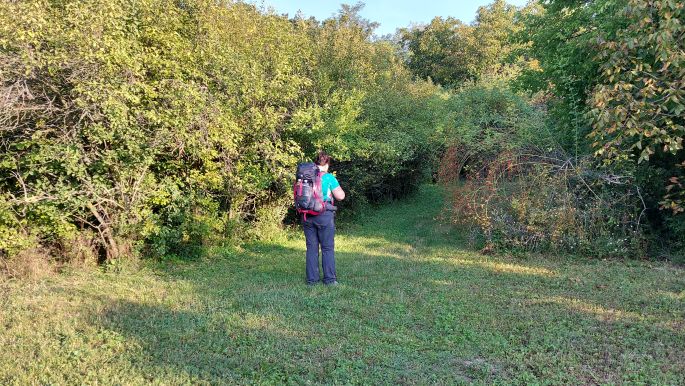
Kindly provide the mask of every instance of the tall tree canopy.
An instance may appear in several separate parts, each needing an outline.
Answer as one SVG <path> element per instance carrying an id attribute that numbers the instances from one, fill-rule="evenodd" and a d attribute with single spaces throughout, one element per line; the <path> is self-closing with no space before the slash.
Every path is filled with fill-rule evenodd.
<path id="1" fill-rule="evenodd" d="M 445 86 L 455 86 L 471 80 L 477 80 L 483 76 L 501 71 L 515 47 L 511 40 L 512 35 L 523 27 L 518 21 L 518 11 L 516 7 L 508 4 L 503 0 L 497 0 L 490 4 L 479 8 L 474 23 L 469 26 L 454 18 L 435 17 L 428 25 L 401 30 L 401 41 L 408 52 L 407 66 L 419 78 L 428 79 Z"/>

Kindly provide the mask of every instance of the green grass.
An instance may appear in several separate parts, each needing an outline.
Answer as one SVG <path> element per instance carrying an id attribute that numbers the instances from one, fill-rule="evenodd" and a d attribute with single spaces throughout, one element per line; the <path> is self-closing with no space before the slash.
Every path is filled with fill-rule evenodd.
<path id="1" fill-rule="evenodd" d="M 459 234 L 433 221 L 440 208 L 440 193 L 429 186 L 410 199 L 381 208 L 357 224 L 340 231 L 336 239 L 339 288 L 304 286 L 304 242 L 299 234 L 276 242 L 251 244 L 239 250 L 224 249 L 205 260 L 191 263 L 149 264 L 139 270 L 75 272 L 56 276 L 40 283 L 3 282 L 0 288 L 0 384 L 70 384 L 305 383 L 424 384 L 428 383 L 571 384 L 618 383 L 685 384 L 685 270 L 665 263 L 529 257 L 525 259 L 483 256 L 463 248 Z"/>

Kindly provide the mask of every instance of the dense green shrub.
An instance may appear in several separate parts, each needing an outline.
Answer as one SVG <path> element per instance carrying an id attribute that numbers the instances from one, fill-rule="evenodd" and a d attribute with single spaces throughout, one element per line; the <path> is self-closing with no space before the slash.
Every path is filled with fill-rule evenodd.
<path id="1" fill-rule="evenodd" d="M 538 251 L 576 254 L 597 257 L 645 257 L 647 245 L 643 231 L 644 225 L 644 211 L 639 210 L 641 201 L 640 192 L 636 186 L 611 175 L 597 171 L 588 159 L 581 164 L 575 164 L 573 158 L 558 158 L 557 154 L 534 154 L 518 152 L 500 154 L 485 164 L 483 169 L 468 174 L 464 181 L 451 187 L 450 214 L 452 221 L 469 229 L 475 241 L 483 242 L 486 250 L 510 251 Z"/>
<path id="2" fill-rule="evenodd" d="M 545 124 L 545 112 L 528 99 L 509 90 L 504 83 L 493 85 L 475 85 L 463 88 L 451 97 L 448 105 L 454 123 L 445 130 L 446 142 L 449 146 L 442 159 L 439 174 L 440 180 L 450 193 L 446 212 L 452 222 L 468 230 L 474 242 L 482 243 L 487 250 L 510 251 L 548 251 L 599 256 L 641 256 L 646 248 L 642 231 L 645 219 L 639 191 L 633 184 L 595 168 L 589 157 L 580 162 L 574 157 L 566 155 L 555 140 L 556 136 Z"/>
<path id="3" fill-rule="evenodd" d="M 521 16 L 526 27 L 516 34 L 519 41 L 524 47 L 522 54 L 537 62 L 538 66 L 527 68 L 515 82 L 518 87 L 535 92 L 540 91 L 550 94 L 547 101 L 550 123 L 556 128 L 558 141 L 565 151 L 576 156 L 590 155 L 590 141 L 586 137 L 592 128 L 586 116 L 588 96 L 597 81 L 601 62 L 594 59 L 597 49 L 597 43 L 599 36 L 611 34 L 625 24 L 625 20 L 616 16 L 624 0 L 599 0 L 595 1 L 575 0 L 550 0 L 537 2 L 540 6 L 533 11 Z"/>
<path id="4" fill-rule="evenodd" d="M 445 101 L 431 84 L 414 84 L 407 81 L 387 80 L 380 84 L 381 89 L 365 98 L 361 118 L 366 125 L 365 142 L 357 142 L 357 146 L 351 150 L 353 155 L 340 165 L 339 172 L 340 178 L 347 182 L 350 192 L 357 197 L 362 195 L 372 202 L 402 197 L 411 192 L 423 180 L 427 177 L 427 168 L 442 148 L 442 142 L 435 134 L 445 122 L 445 117 L 440 113 Z"/>
<path id="5" fill-rule="evenodd" d="M 593 155 L 604 162 L 604 173 L 625 176 L 639 186 L 647 208 L 647 217 L 652 233 L 660 235 L 664 244 L 678 245 L 681 239 L 683 198 L 681 166 L 685 161 L 683 147 L 685 106 L 681 90 L 684 73 L 683 54 L 685 7 L 681 2 L 666 0 L 599 0 L 590 2 L 579 0 L 552 0 L 541 2 L 541 10 L 526 17 L 526 29 L 520 34 L 521 40 L 529 46 L 526 54 L 539 61 L 540 67 L 521 76 L 516 83 L 532 90 L 542 90 L 547 93 L 551 124 L 558 130 L 561 147 L 578 159 Z"/>
<path id="6" fill-rule="evenodd" d="M 554 147 L 554 142 L 544 123 L 544 113 L 535 107 L 525 98 L 511 91 L 505 82 L 499 81 L 491 84 L 478 84 L 465 86 L 455 92 L 448 100 L 445 108 L 449 113 L 449 120 L 442 133 L 444 137 L 443 141 L 450 151 L 446 155 L 453 159 L 440 169 L 441 179 L 451 183 L 460 176 L 481 169 L 485 163 L 501 154 L 525 148 L 544 149 Z M 459 169 L 453 169 L 454 165 L 459 165 Z"/>
<path id="7" fill-rule="evenodd" d="M 645 221 L 670 244 L 682 243 L 685 164 L 683 148 L 683 4 L 667 0 L 549 1 L 518 9 L 500 0 L 480 9 L 476 21 L 468 26 L 448 17 L 397 35 L 402 46 L 372 37 L 376 24 L 359 17 L 360 6 L 344 6 L 336 16 L 322 21 L 277 15 L 241 1 L 189 0 L 31 0 L 0 2 L 0 259 L 6 260 L 28 250 L 62 259 L 109 260 L 126 255 L 197 257 L 211 243 L 274 236 L 288 213 L 294 167 L 323 148 L 334 156 L 333 169 L 348 193 L 344 211 L 409 194 L 437 164 L 438 180 L 459 191 L 459 219 L 478 227 L 492 245 L 538 249 L 571 249 L 610 255 L 640 249 Z M 512 76 L 520 89 L 539 91 L 537 103 L 510 90 Z M 594 145 L 595 155 L 610 161 L 600 171 L 591 160 Z M 452 88 L 443 90 L 428 78 Z M 599 248 L 610 241 L 613 249 Z"/>
<path id="8" fill-rule="evenodd" d="M 295 163 L 312 156 L 318 149 L 326 149 L 342 162 L 341 179 L 351 187 L 350 199 L 376 198 L 364 182 L 345 178 L 363 174 L 372 175 L 383 191 L 396 184 L 397 176 L 420 169 L 426 153 L 422 147 L 432 119 L 419 110 L 436 90 L 433 86 L 414 83 L 388 43 L 372 42 L 369 24 L 357 16 L 358 8 L 347 7 L 337 17 L 321 22 L 274 15 L 244 3 L 231 1 L 117 0 L 33 0 L 0 3 L 0 70 L 3 99 L 0 106 L 0 144 L 0 254 L 7 256 L 30 246 L 42 246 L 58 254 L 81 234 L 96 234 L 95 247 L 103 260 L 136 253 L 142 247 L 154 255 L 198 255 L 202 245 L 217 238 L 255 235 L 240 224 L 253 223 L 264 229 L 283 218 Z M 391 93 L 398 104 L 415 107 L 379 116 L 382 94 Z"/>

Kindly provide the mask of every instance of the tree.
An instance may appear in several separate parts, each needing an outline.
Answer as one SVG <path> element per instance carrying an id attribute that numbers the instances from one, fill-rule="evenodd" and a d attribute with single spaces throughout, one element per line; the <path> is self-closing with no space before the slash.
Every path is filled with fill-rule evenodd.
<path id="1" fill-rule="evenodd" d="M 525 18 L 526 29 L 520 34 L 521 42 L 529 45 L 526 54 L 540 62 L 540 69 L 523 73 L 518 83 L 524 88 L 534 91 L 543 90 L 552 95 L 549 101 L 550 125 L 558 131 L 560 141 L 566 150 L 580 158 L 594 155 L 613 173 L 619 174 L 640 187 L 642 205 L 646 205 L 648 216 L 663 234 L 682 235 L 685 222 L 658 210 L 659 206 L 672 209 L 671 213 L 680 213 L 685 198 L 682 167 L 685 156 L 682 149 L 684 104 L 683 99 L 683 26 L 685 19 L 682 2 L 666 0 L 593 0 L 551 0 L 543 3 L 541 12 L 533 12 Z"/>
<path id="2" fill-rule="evenodd" d="M 628 21 L 628 25 L 609 36 L 600 36 L 600 52 L 595 56 L 597 63 L 602 63 L 598 81 L 589 99 L 593 129 L 589 136 L 594 140 L 595 154 L 611 164 L 626 162 L 648 162 L 657 167 L 672 165 L 685 165 L 685 152 L 682 147 L 685 134 L 685 50 L 685 4 L 666 0 L 632 0 L 620 11 L 620 17 Z M 668 194 L 662 202 L 663 206 L 677 213 L 684 211 L 683 186 L 679 176 L 672 176 L 670 180 Z M 678 171 L 673 167 L 674 174 Z"/>
<path id="3" fill-rule="evenodd" d="M 427 25 L 402 31 L 402 41 L 409 53 L 407 67 L 418 77 L 424 79 L 430 79 L 436 83 L 447 86 L 459 84 L 476 77 L 478 66 L 475 60 L 475 56 L 472 51 L 475 46 L 473 28 L 464 24 L 457 19 L 436 17 Z"/>
<path id="4" fill-rule="evenodd" d="M 476 57 L 474 58 L 477 64 L 476 74 L 485 74 L 489 72 L 495 72 L 500 70 L 502 65 L 512 60 L 511 55 L 518 48 L 512 40 L 513 35 L 522 29 L 522 24 L 518 22 L 518 8 L 509 4 L 504 0 L 495 0 L 494 2 L 486 6 L 479 7 L 474 25 L 474 41 L 477 46 L 473 51 Z"/>
<path id="5" fill-rule="evenodd" d="M 408 52 L 407 65 L 417 77 L 431 80 L 445 86 L 457 86 L 466 82 L 501 73 L 508 62 L 513 60 L 511 56 L 517 46 L 510 39 L 522 26 L 518 19 L 518 9 L 502 0 L 495 0 L 492 4 L 479 8 L 476 19 L 473 24 L 467 25 L 456 19 L 436 17 L 427 25 L 401 30 L 401 42 Z"/>
<path id="6" fill-rule="evenodd" d="M 557 131 L 560 143 L 571 154 L 580 155 L 590 153 L 590 147 L 586 137 L 590 130 L 590 122 L 586 115 L 588 95 L 598 80 L 600 62 L 594 59 L 597 49 L 597 40 L 599 36 L 609 36 L 626 22 L 615 17 L 622 2 L 618 0 L 550 0 L 541 3 L 541 7 L 532 8 L 520 16 L 526 27 L 517 34 L 519 43 L 526 48 L 521 51 L 523 55 L 538 62 L 538 66 L 525 69 L 517 81 L 518 87 L 534 92 L 543 91 L 552 95 L 549 105 L 550 116 Z"/>

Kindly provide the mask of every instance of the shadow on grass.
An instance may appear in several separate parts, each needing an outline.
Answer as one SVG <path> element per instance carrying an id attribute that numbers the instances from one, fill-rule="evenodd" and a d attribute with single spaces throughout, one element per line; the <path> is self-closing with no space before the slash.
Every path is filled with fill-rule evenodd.
<path id="1" fill-rule="evenodd" d="M 684 377 L 683 318 L 682 279 L 659 280 L 664 276 L 641 266 L 601 265 L 578 262 L 571 264 L 511 260 L 481 256 L 466 250 L 461 236 L 436 220 L 441 208 L 440 192 L 435 188 L 425 189 L 412 198 L 423 201 L 422 205 L 405 201 L 388 204 L 341 231 L 336 256 L 340 287 L 304 286 L 304 241 L 282 244 L 252 243 L 240 251 L 225 250 L 212 260 L 169 266 L 156 272 L 167 282 L 189 290 L 166 302 L 141 303 L 115 300 L 101 318 L 105 326 L 137 341 L 144 354 L 143 362 L 133 352 L 130 363 L 162 383 L 324 383 L 407 384 L 492 382 L 611 383 L 646 380 L 657 383 L 675 384 Z M 625 378 L 633 372 L 644 378 Z"/>
<path id="2" fill-rule="evenodd" d="M 229 269 L 215 271 L 209 275 L 201 268 L 193 274 L 166 272 L 166 279 L 191 282 L 193 293 L 185 304 L 149 304 L 117 301 L 102 314 L 103 326 L 134 339 L 142 349 L 148 362 L 139 369 L 158 381 L 163 374 L 192 382 L 224 383 L 228 382 L 307 383 L 376 383 L 427 382 L 442 380 L 463 383 L 478 378 L 491 379 L 500 367 L 488 363 L 477 354 L 477 343 L 470 338 L 456 337 L 463 332 L 473 335 L 467 327 L 452 331 L 443 312 L 449 308 L 456 316 L 458 308 L 449 307 L 439 310 L 419 303 L 439 288 L 428 277 L 412 282 L 412 289 L 402 284 L 403 275 L 411 275 L 420 266 L 394 257 L 340 252 L 338 258 L 350 272 L 346 284 L 333 288 L 321 286 L 309 287 L 304 285 L 299 261 L 302 250 L 257 243 L 243 253 L 224 258 L 213 263 Z M 433 318 L 439 318 L 441 325 L 436 331 Z"/>
<path id="3" fill-rule="evenodd" d="M 493 382 L 498 379 L 511 380 L 527 373 L 534 379 L 549 378 L 552 371 L 559 382 L 583 379 L 588 382 L 621 380 L 620 375 L 634 365 L 659 379 L 659 368 L 654 368 L 655 359 L 671 366 L 670 372 L 683 364 L 676 356 L 684 351 L 679 344 L 685 337 L 668 309 L 658 314 L 610 307 L 611 296 L 575 287 L 567 276 L 525 264 L 473 258 L 422 260 L 403 253 L 363 253 L 341 249 L 336 256 L 342 285 L 334 288 L 304 286 L 304 249 L 257 242 L 238 253 L 232 253 L 215 260 L 161 272 L 166 280 L 189 283 L 192 292 L 180 301 L 165 303 L 114 302 L 103 315 L 104 326 L 137 340 L 149 363 L 139 364 L 154 380 L 167 373 L 191 382 L 342 383 L 443 383 Z M 373 231 L 375 240 L 358 248 L 381 248 L 389 243 L 381 230 Z M 644 295 L 631 293 L 639 299 L 623 299 L 633 309 L 644 300 Z M 564 373 L 560 367 L 577 366 L 575 372 Z"/>
<path id="4" fill-rule="evenodd" d="M 164 306 L 119 301 L 110 305 L 104 314 L 104 326 L 134 339 L 144 352 L 143 362 L 137 362 L 133 357 L 131 361 L 150 380 L 179 383 L 204 381 L 214 384 L 244 379 L 280 381 L 286 375 L 281 371 L 288 368 L 270 358 L 268 352 L 256 349 L 269 347 L 269 351 L 277 351 L 285 347 L 297 347 L 297 337 L 287 331 L 276 328 L 277 317 L 266 312 L 255 313 L 243 312 L 238 309 L 225 308 L 219 311 L 210 307 L 193 310 L 171 308 Z M 212 306 L 220 305 L 213 301 Z"/>

